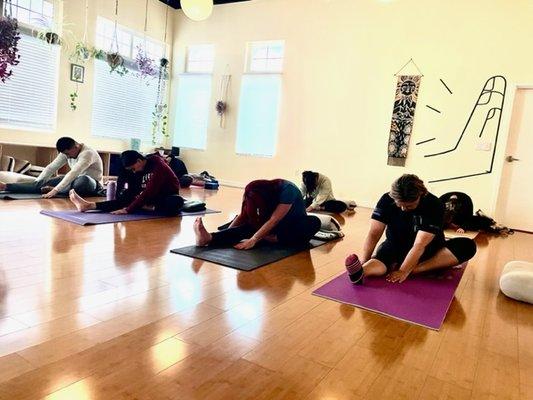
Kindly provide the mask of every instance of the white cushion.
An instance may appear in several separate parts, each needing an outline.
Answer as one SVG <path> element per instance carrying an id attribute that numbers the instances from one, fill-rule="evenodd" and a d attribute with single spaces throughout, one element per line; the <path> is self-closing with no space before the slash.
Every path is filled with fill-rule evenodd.
<path id="1" fill-rule="evenodd" d="M 320 219 L 321 225 L 320 230 L 322 231 L 337 232 L 341 231 L 340 223 L 333 217 L 329 215 L 324 214 L 312 213 L 307 214 L 310 215 L 315 216 Z"/>
<path id="2" fill-rule="evenodd" d="M 0 171 L 0 181 L 6 183 L 23 183 L 34 182 L 37 178 L 13 172 Z"/>
<path id="3" fill-rule="evenodd" d="M 500 289 L 505 295 L 516 300 L 522 301 L 533 304 L 533 263 L 522 261 L 513 261 L 506 264 L 502 272 L 500 279 Z"/>

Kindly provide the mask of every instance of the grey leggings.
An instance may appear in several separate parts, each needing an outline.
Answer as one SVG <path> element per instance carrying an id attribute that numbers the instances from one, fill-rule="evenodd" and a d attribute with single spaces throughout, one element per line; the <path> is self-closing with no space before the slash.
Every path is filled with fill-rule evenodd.
<path id="1" fill-rule="evenodd" d="M 86 175 L 81 175 L 74 180 L 67 188 L 60 192 L 62 194 L 68 193 L 70 189 L 74 189 L 79 195 L 86 196 L 96 195 L 101 188 L 101 184 L 91 177 Z M 6 185 L 6 191 L 14 193 L 41 193 L 41 188 L 45 186 L 50 186 L 54 187 L 58 185 L 64 177 L 62 175 L 45 181 L 38 181 L 27 183 L 15 183 Z"/>

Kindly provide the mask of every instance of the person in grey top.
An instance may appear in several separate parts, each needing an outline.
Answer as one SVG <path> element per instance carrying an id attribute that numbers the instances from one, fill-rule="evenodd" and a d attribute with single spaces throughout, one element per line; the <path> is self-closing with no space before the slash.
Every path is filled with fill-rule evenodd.
<path id="1" fill-rule="evenodd" d="M 98 153 L 84 144 L 78 143 L 73 139 L 69 137 L 61 137 L 56 144 L 56 148 L 59 153 L 57 157 L 44 169 L 35 182 L 27 183 L 20 183 L 6 184 L 0 181 L 0 191 L 6 191 L 14 193 L 43 193 L 43 198 L 51 198 L 61 194 L 67 194 L 71 189 L 75 189 L 77 193 L 82 193 L 86 196 L 92 196 L 97 195 L 98 191 L 102 188 L 103 168 L 103 163 Z M 52 177 L 58 170 L 68 164 L 70 170 L 65 176 Z"/>

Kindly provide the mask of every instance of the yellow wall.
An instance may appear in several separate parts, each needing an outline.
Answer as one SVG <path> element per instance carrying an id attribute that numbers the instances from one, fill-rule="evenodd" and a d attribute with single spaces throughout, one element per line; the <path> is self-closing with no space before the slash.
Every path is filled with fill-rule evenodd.
<path id="1" fill-rule="evenodd" d="M 281 177 L 298 181 L 300 171 L 307 169 L 318 170 L 331 177 L 337 197 L 354 199 L 363 205 L 373 205 L 394 178 L 403 173 L 415 173 L 427 180 L 483 171 L 490 163 L 491 153 L 474 150 L 478 135 L 472 132 L 465 136 L 462 150 L 445 157 L 428 159 L 422 156 L 432 150 L 448 149 L 461 132 L 484 83 L 490 76 L 501 74 L 507 78 L 508 87 L 494 170 L 492 174 L 479 177 L 429 185 L 434 193 L 441 194 L 449 190 L 461 190 L 471 194 L 476 207 L 492 212 L 503 156 L 515 84 L 533 81 L 533 58 L 528 51 L 533 32 L 530 20 L 533 13 L 533 3 L 529 0 L 472 0 L 426 1 L 404 0 L 387 1 L 371 0 L 253 0 L 249 2 L 217 6 L 206 22 L 192 22 L 176 11 L 174 46 L 174 78 L 183 71 L 185 49 L 188 44 L 215 43 L 216 54 L 211 117 L 206 151 L 184 150 L 182 153 L 191 171 L 207 170 L 222 180 L 242 184 L 259 177 Z M 244 66 L 245 46 L 247 41 L 284 39 L 286 45 L 282 108 L 277 152 L 274 158 L 261 158 L 238 155 L 234 152 L 239 89 Z M 387 166 L 387 145 L 396 81 L 394 74 L 412 56 L 423 73 L 409 157 L 405 168 Z M 232 80 L 226 129 L 220 129 L 214 107 L 221 77 L 229 64 Z M 413 143 L 436 136 L 436 141 L 417 147 Z M 425 107 L 427 103 L 443 111 L 440 115 Z M 441 77 L 454 93 L 449 94 L 440 82 Z M 487 134 L 483 141 L 494 142 L 494 134 Z M 179 81 L 173 84 L 175 98 Z M 416 72 L 412 67 L 404 72 Z"/>
<path id="2" fill-rule="evenodd" d="M 56 131 L 52 133 L 34 132 L 0 128 L 0 142 L 48 145 L 54 145 L 59 136 L 71 136 L 77 140 L 100 150 L 113 151 L 122 151 L 129 148 L 129 141 L 91 136 L 91 126 L 93 89 L 93 60 L 85 64 L 85 83 L 79 85 L 78 109 L 71 112 L 69 94 L 75 90 L 75 83 L 70 81 L 70 69 L 69 52 L 62 50 L 60 64 Z M 134 30 L 142 32 L 144 28 L 145 0 L 120 0 L 118 23 Z M 79 39 L 83 38 L 85 15 L 85 0 L 66 0 L 60 2 L 63 6 L 65 29 L 70 30 L 75 38 Z M 94 44 L 96 21 L 98 15 L 109 19 L 114 20 L 114 0 L 89 0 L 88 42 Z M 165 17 L 165 5 L 157 0 L 150 0 L 149 9 L 148 35 L 163 42 Z M 169 12 L 169 33 L 167 37 L 167 43 L 171 45 L 173 24 L 172 11 Z"/>

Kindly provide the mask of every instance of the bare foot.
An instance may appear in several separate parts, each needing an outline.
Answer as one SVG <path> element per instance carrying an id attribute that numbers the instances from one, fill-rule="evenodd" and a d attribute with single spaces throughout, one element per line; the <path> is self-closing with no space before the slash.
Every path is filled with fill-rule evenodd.
<path id="1" fill-rule="evenodd" d="M 0 191 L 5 191 L 7 185 L 6 184 L 6 183 L 0 181 Z"/>
<path id="2" fill-rule="evenodd" d="M 195 221 L 193 226 L 196 237 L 196 246 L 205 246 L 210 243 L 212 239 L 212 235 L 208 232 L 203 224 L 202 218 L 198 217 Z"/>
<path id="3" fill-rule="evenodd" d="M 90 210 L 95 208 L 95 204 L 87 201 L 77 194 L 73 188 L 69 193 L 69 198 L 71 201 L 76 207 L 78 211 L 83 212 Z"/>

